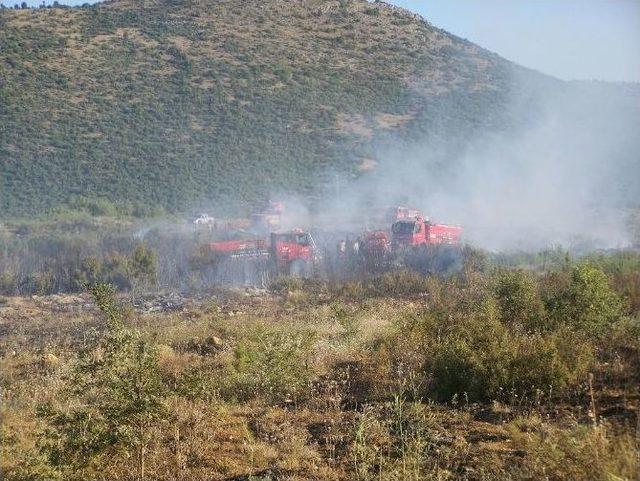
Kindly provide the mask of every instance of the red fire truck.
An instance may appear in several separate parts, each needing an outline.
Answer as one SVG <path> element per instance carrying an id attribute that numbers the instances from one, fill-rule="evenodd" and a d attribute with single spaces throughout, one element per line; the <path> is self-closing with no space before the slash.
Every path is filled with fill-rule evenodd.
<path id="1" fill-rule="evenodd" d="M 221 261 L 226 261 L 230 259 L 243 259 L 247 261 L 261 261 L 258 265 L 270 267 L 275 274 L 279 274 L 306 277 L 312 274 L 318 260 L 318 251 L 313 238 L 310 233 L 299 230 L 281 233 L 271 233 L 268 241 L 262 238 L 233 240 L 229 241 L 213 242 L 208 245 L 210 251 Z"/>
<path id="2" fill-rule="evenodd" d="M 459 245 L 462 233 L 462 227 L 456 226 L 433 223 L 420 216 L 412 220 L 408 219 L 400 220 L 396 222 L 392 225 L 392 245 L 394 249 L 410 247 L 414 247 L 434 245 Z"/>

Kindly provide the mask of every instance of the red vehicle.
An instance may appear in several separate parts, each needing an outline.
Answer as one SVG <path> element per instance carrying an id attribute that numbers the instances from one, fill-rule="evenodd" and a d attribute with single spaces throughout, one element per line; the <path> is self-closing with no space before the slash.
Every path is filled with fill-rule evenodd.
<path id="1" fill-rule="evenodd" d="M 284 233 L 271 233 L 268 244 L 265 239 L 260 238 L 215 242 L 208 245 L 209 250 L 221 259 L 240 259 L 262 261 L 255 263 L 258 269 L 264 270 L 270 267 L 277 274 L 304 276 L 312 274 L 317 257 L 317 250 L 314 240 L 309 233 L 301 231 L 293 231 Z"/>
<path id="2" fill-rule="evenodd" d="M 249 240 L 234 240 L 214 242 L 209 244 L 209 250 L 220 256 L 226 256 L 234 258 L 253 256 L 263 252 L 268 253 L 266 250 L 266 241 L 263 239 L 253 239 Z"/>
<path id="3" fill-rule="evenodd" d="M 439 245 L 459 245 L 462 232 L 462 227 L 433 223 L 420 216 L 413 220 L 399 220 L 392 225 L 392 244 L 394 248 L 413 247 Z"/>
<path id="4" fill-rule="evenodd" d="M 366 257 L 382 259 L 389 255 L 391 249 L 389 237 L 386 231 L 380 230 L 370 231 L 364 233 L 360 241 L 360 253 Z"/>
<path id="5" fill-rule="evenodd" d="M 272 260 L 275 262 L 276 272 L 301 277 L 307 277 L 311 274 L 318 258 L 318 252 L 313 238 L 310 233 L 301 231 L 295 231 L 286 233 L 272 233 L 270 237 L 270 252 Z"/>
<path id="6" fill-rule="evenodd" d="M 251 215 L 251 223 L 253 230 L 264 233 L 271 232 L 281 229 L 282 221 L 284 210 L 284 204 L 281 202 L 270 202 L 267 208 L 262 213 L 256 213 Z"/>
<path id="7" fill-rule="evenodd" d="M 391 259 L 391 246 L 389 236 L 387 231 L 377 230 L 375 231 L 369 231 L 364 233 L 359 242 L 359 251 L 360 257 L 368 269 L 376 270 L 387 267 Z"/>
<path id="8" fill-rule="evenodd" d="M 394 207 L 391 211 L 391 221 L 394 222 L 402 220 L 414 220 L 422 215 L 419 210 L 406 207 L 402 206 L 397 206 L 399 207 Z"/>

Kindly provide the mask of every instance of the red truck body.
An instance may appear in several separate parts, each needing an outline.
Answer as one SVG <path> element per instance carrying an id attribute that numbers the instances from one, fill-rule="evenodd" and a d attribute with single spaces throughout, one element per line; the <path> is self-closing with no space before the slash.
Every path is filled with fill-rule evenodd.
<path id="1" fill-rule="evenodd" d="M 305 232 L 299 232 L 296 231 L 288 233 L 272 233 L 270 237 L 270 249 L 272 257 L 277 263 L 279 272 L 288 272 L 292 263 L 299 262 L 311 264 L 315 261 L 316 251 L 315 244 L 310 234 Z"/>
<path id="2" fill-rule="evenodd" d="M 462 227 L 443 224 L 432 223 L 419 216 L 416 220 L 401 220 L 392 224 L 392 244 L 394 248 L 413 247 L 432 245 L 456 245 L 460 243 L 462 232 Z"/>
<path id="3" fill-rule="evenodd" d="M 227 255 L 233 257 L 242 257 L 256 254 L 261 251 L 266 251 L 266 241 L 263 239 L 253 239 L 249 240 L 235 240 L 214 242 L 209 244 L 209 250 L 219 255 Z"/>
<path id="4" fill-rule="evenodd" d="M 360 242 L 360 250 L 365 256 L 382 257 L 388 255 L 390 252 L 390 244 L 389 235 L 384 230 L 378 230 L 374 231 L 369 231 L 364 233 Z"/>
<path id="5" fill-rule="evenodd" d="M 314 241 L 310 234 L 302 231 L 295 231 L 284 233 L 271 233 L 268 244 L 265 239 L 247 239 L 215 242 L 209 244 L 209 250 L 220 257 L 241 258 L 251 258 L 262 259 L 269 258 L 275 262 L 278 272 L 290 273 L 293 264 L 297 265 L 295 269 L 308 271 L 310 266 L 315 262 L 317 251 Z"/>
<path id="6" fill-rule="evenodd" d="M 398 206 L 391 209 L 391 222 L 394 222 L 402 220 L 413 220 L 421 216 L 419 210 L 402 206 Z"/>
<path id="7" fill-rule="evenodd" d="M 276 231 L 281 229 L 284 211 L 284 204 L 281 202 L 270 202 L 267 208 L 263 211 L 259 213 L 255 213 L 251 215 L 251 224 L 253 229 L 264 233 Z"/>

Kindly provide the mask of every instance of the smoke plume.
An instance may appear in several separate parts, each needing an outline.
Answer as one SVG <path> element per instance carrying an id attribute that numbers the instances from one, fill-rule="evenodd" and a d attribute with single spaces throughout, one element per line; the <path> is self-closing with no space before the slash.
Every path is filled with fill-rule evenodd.
<path id="1" fill-rule="evenodd" d="M 515 90 L 510 101 L 510 115 L 519 121 L 518 126 L 476 135 L 455 149 L 457 153 L 452 156 L 445 140 L 405 147 L 399 140 L 395 146 L 382 149 L 378 154 L 376 170 L 363 176 L 337 193 L 333 192 L 323 208 L 335 224 L 347 223 L 357 228 L 365 227 L 373 212 L 400 203 L 415 207 L 437 222 L 464 225 L 466 241 L 491 249 L 537 249 L 559 244 L 569 248 L 602 248 L 627 246 L 630 241 L 627 227 L 629 208 L 640 205 L 640 130 L 639 89 L 635 86 L 589 83 L 557 83 L 537 94 L 534 111 L 522 97 L 529 92 Z"/>

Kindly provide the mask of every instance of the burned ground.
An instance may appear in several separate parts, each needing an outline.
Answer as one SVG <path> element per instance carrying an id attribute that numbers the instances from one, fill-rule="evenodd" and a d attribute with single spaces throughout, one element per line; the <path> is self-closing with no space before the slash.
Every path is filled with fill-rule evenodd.
<path id="1" fill-rule="evenodd" d="M 155 395 L 164 414 L 145 426 L 145 479 L 279 480 L 326 479 L 634 479 L 638 476 L 636 427 L 640 399 L 638 313 L 628 295 L 614 290 L 618 274 L 609 275 L 593 265 L 572 264 L 549 272 L 513 270 L 484 273 L 470 268 L 447 280 L 400 273 L 383 275 L 373 280 L 336 285 L 318 281 L 287 280 L 272 290 L 216 290 L 189 297 L 162 295 L 133 300 L 120 296 L 119 320 L 153 353 L 148 375 L 160 383 Z M 138 468 L 135 442 L 126 436 L 125 419 L 109 442 L 77 456 L 63 450 L 91 432 L 74 431 L 72 417 L 50 417 L 82 413 L 90 415 L 98 426 L 109 418 L 98 404 L 83 404 L 94 394 L 72 390 L 85 351 L 92 351 L 91 331 L 104 340 L 110 337 L 109 309 L 97 310 L 89 293 L 77 296 L 5 297 L 2 304 L 3 468 L 7 479 L 128 479 Z M 595 312 L 582 302 L 584 295 L 601 303 Z M 122 349 L 100 340 L 103 352 Z M 103 386 L 103 397 L 114 393 Z M 569 308 L 573 319 L 564 318 Z"/>

